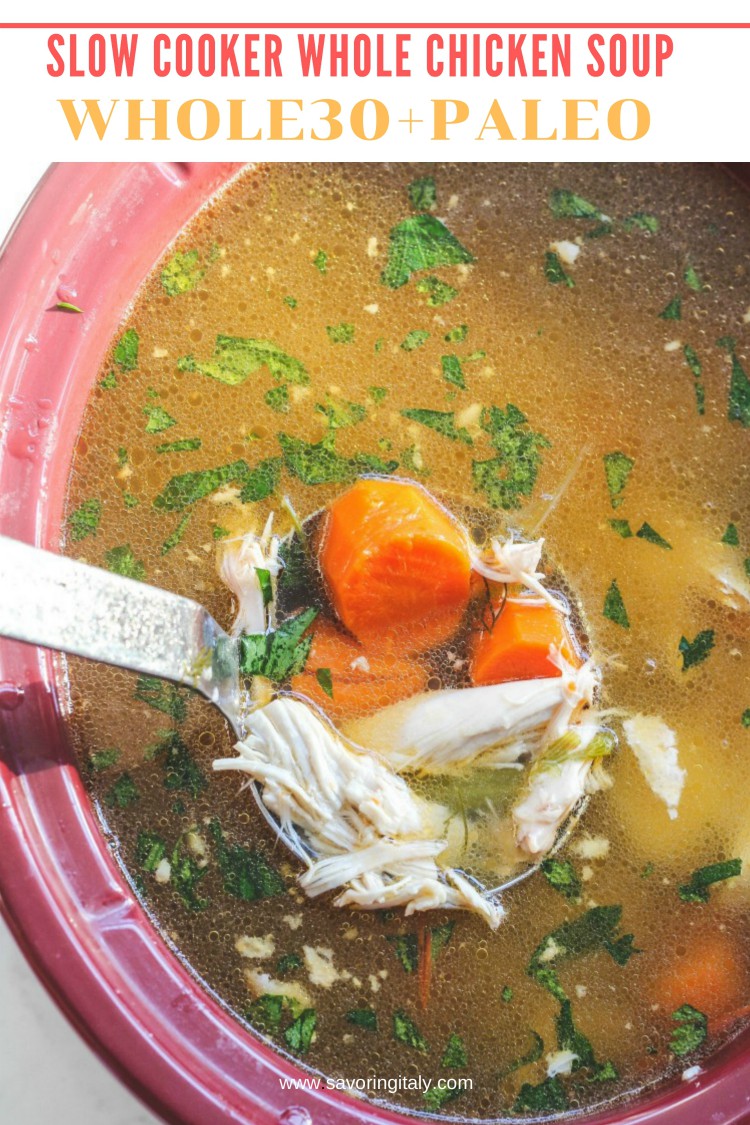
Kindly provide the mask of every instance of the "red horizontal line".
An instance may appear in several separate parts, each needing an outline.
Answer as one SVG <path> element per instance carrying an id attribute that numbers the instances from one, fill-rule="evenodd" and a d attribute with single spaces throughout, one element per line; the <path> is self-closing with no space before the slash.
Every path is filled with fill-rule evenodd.
<path id="1" fill-rule="evenodd" d="M 505 29 L 518 30 L 541 29 L 560 30 L 639 29 L 643 30 L 708 29 L 750 29 L 750 23 L 557 23 L 320 23 L 111 23 L 61 23 L 51 24 L 29 23 L 0 23 L 0 29 L 66 30 L 77 29 L 161 29 L 288 30 L 300 29 L 415 30 L 453 29 L 458 30 L 480 30 Z"/>

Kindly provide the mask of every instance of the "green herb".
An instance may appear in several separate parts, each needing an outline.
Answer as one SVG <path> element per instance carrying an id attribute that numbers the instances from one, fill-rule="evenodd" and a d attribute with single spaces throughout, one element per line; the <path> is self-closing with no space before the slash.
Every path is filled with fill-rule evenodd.
<path id="1" fill-rule="evenodd" d="M 172 478 L 153 502 L 155 508 L 168 511 L 180 511 L 224 487 L 235 482 L 244 484 L 250 473 L 247 461 L 238 460 L 229 464 L 208 469 L 188 472 Z"/>
<path id="2" fill-rule="evenodd" d="M 686 268 L 683 275 L 683 279 L 689 288 L 694 291 L 699 292 L 703 290 L 704 286 L 695 268 L 691 265 Z"/>
<path id="3" fill-rule="evenodd" d="M 436 960 L 442 950 L 447 946 L 451 939 L 455 928 L 455 922 L 451 921 L 435 927 L 431 928 L 431 957 L 433 961 Z"/>
<path id="4" fill-rule="evenodd" d="M 376 456 L 368 454 L 358 454 L 351 458 L 346 458 L 338 454 L 333 447 L 328 437 L 317 443 L 312 443 L 280 433 L 278 437 L 287 467 L 292 474 L 307 485 L 335 483 L 348 483 L 364 473 L 379 473 L 388 474 L 398 467 L 398 461 L 384 462 Z"/>
<path id="5" fill-rule="evenodd" d="M 166 554 L 179 544 L 183 537 L 192 513 L 188 512 L 180 521 L 175 529 L 172 533 L 164 542 L 161 549 L 161 554 L 164 555 Z"/>
<path id="6" fill-rule="evenodd" d="M 214 525 L 212 529 L 212 538 L 215 540 L 219 540 L 225 538 L 230 535 L 229 530 L 219 525 Z"/>
<path id="7" fill-rule="evenodd" d="M 316 404 L 315 410 L 327 417 L 329 429 L 334 430 L 345 428 L 361 423 L 368 416 L 365 406 L 341 399 L 337 399 L 329 394 L 326 398 L 326 405 Z"/>
<path id="8" fill-rule="evenodd" d="M 478 350 L 463 357 L 463 362 L 465 363 L 474 362 L 486 358 L 486 352 L 482 350 Z"/>
<path id="9" fill-rule="evenodd" d="M 469 329 L 467 325 L 463 324 L 453 328 L 445 335 L 444 340 L 449 343 L 460 343 L 465 341 L 468 335 Z"/>
<path id="10" fill-rule="evenodd" d="M 633 947 L 633 935 L 617 935 L 622 915 L 622 906 L 594 906 L 570 922 L 566 922 L 545 937 L 536 948 L 527 967 L 527 973 L 561 1002 L 568 999 L 557 977 L 556 967 L 562 962 L 603 948 L 619 964 L 624 965 L 631 956 L 639 951 Z"/>
<path id="11" fill-rule="evenodd" d="M 132 509 L 138 506 L 140 502 L 136 496 L 128 492 L 123 492 L 123 501 L 126 509 Z"/>
<path id="12" fill-rule="evenodd" d="M 636 533 L 636 537 L 643 539 L 652 544 L 668 550 L 672 549 L 672 545 L 645 521 Z"/>
<path id="13" fill-rule="evenodd" d="M 240 669 L 243 674 L 249 676 L 261 675 L 279 683 L 303 670 L 312 644 L 312 636 L 303 636 L 319 612 L 313 608 L 309 608 L 285 620 L 275 632 L 267 634 L 245 634 L 240 639 Z"/>
<path id="14" fill-rule="evenodd" d="M 119 447 L 117 451 L 117 462 L 120 467 L 124 467 L 128 461 L 128 455 L 127 450 L 123 447 Z"/>
<path id="15" fill-rule="evenodd" d="M 437 218 L 430 214 L 421 214 L 406 219 L 391 230 L 387 265 L 381 276 L 382 283 L 393 290 L 407 283 L 413 273 L 441 267 L 473 262 L 474 257 Z"/>
<path id="16" fill-rule="evenodd" d="M 588 240 L 595 239 L 611 234 L 614 229 L 614 224 L 610 222 L 601 222 L 596 224 L 593 228 L 589 229 L 584 232 L 584 238 Z"/>
<path id="17" fill-rule="evenodd" d="M 140 675 L 137 680 L 134 698 L 146 704 L 156 710 L 167 715 L 175 722 L 183 722 L 187 714 L 187 706 L 184 691 L 175 685 L 148 675 Z"/>
<path id="18" fill-rule="evenodd" d="M 401 416 L 422 425 L 452 440 L 456 440 L 469 445 L 473 445 L 473 440 L 467 430 L 461 427 L 457 428 L 455 424 L 455 416 L 453 412 L 446 412 L 424 409 L 409 409 L 401 411 Z"/>
<path id="19" fill-rule="evenodd" d="M 403 1010 L 399 1010 L 393 1013 L 392 1031 L 394 1040 L 405 1044 L 421 1052 L 426 1053 L 430 1050 L 428 1044 L 413 1021 L 409 1018 Z"/>
<path id="20" fill-rule="evenodd" d="M 201 438 L 195 437 L 196 438 L 182 439 L 172 442 L 160 444 L 156 448 L 156 452 L 160 454 L 191 451 L 195 451 L 201 448 L 202 442 Z"/>
<path id="21" fill-rule="evenodd" d="M 694 349 L 689 345 L 684 345 L 683 349 L 683 353 L 685 360 L 693 375 L 696 399 L 697 410 L 699 415 L 705 414 L 705 388 L 702 381 L 702 365 Z"/>
<path id="22" fill-rule="evenodd" d="M 645 879 L 650 877 L 654 872 L 655 868 L 653 862 L 648 862 L 643 868 L 640 873 L 640 877 Z"/>
<path id="23" fill-rule="evenodd" d="M 102 511 L 102 502 L 97 499 L 90 499 L 85 501 L 67 517 L 67 526 L 72 542 L 78 542 L 91 535 L 96 535 L 100 522 Z"/>
<path id="24" fill-rule="evenodd" d="M 244 383 L 249 376 L 266 367 L 276 381 L 302 385 L 309 384 L 309 375 L 303 363 L 285 352 L 274 342 L 267 340 L 217 335 L 212 359 L 205 363 L 198 363 L 192 355 L 181 357 L 178 361 L 178 368 L 185 371 L 198 372 L 228 385 L 238 385 Z"/>
<path id="25" fill-rule="evenodd" d="M 328 255 L 323 250 L 319 250 L 312 261 L 315 268 L 319 270 L 320 273 L 325 275 L 327 273 L 328 263 Z"/>
<path id="26" fill-rule="evenodd" d="M 669 1046 L 672 1053 L 680 1059 L 694 1051 L 703 1044 L 707 1036 L 707 1017 L 689 1004 L 684 1004 L 672 1014 L 672 1018 L 679 1026 L 673 1031 Z"/>
<path id="27" fill-rule="evenodd" d="M 145 429 L 147 433 L 160 433 L 177 424 L 176 420 L 164 409 L 160 406 L 145 406 L 143 412 L 147 417 Z"/>
<path id="28" fill-rule="evenodd" d="M 401 349 L 407 351 L 413 351 L 423 346 L 429 338 L 430 333 L 426 330 L 416 329 L 410 331 L 400 345 Z"/>
<path id="29" fill-rule="evenodd" d="M 83 310 L 75 304 L 65 301 L 58 301 L 55 306 L 57 310 L 74 313 L 82 314 Z"/>
<path id="30" fill-rule="evenodd" d="M 460 359 L 457 355 L 443 355 L 441 358 L 442 374 L 445 381 L 457 387 L 462 390 L 466 390 L 466 385 Z"/>
<path id="31" fill-rule="evenodd" d="M 636 229 L 646 230 L 650 233 L 657 233 L 660 226 L 659 221 L 657 217 L 643 212 L 636 212 L 623 220 L 623 226 L 629 231 Z"/>
<path id="32" fill-rule="evenodd" d="M 286 295 L 283 299 L 284 304 L 291 309 L 295 309 L 298 305 L 297 299 L 290 295 Z"/>
<path id="33" fill-rule="evenodd" d="M 501 998 L 504 1003 L 510 1003 L 513 998 L 513 991 L 511 987 L 507 985 L 503 987 L 501 994 Z"/>
<path id="34" fill-rule="evenodd" d="M 118 762 L 121 756 L 121 750 L 113 747 L 92 753 L 89 758 L 89 764 L 92 769 L 97 772 L 102 772 Z"/>
<path id="35" fill-rule="evenodd" d="M 481 427 L 489 436 L 490 442 L 498 454 L 494 459 L 472 462 L 472 476 L 475 489 L 484 492 L 489 505 L 496 508 L 515 509 L 521 508 L 521 498 L 532 494 L 542 461 L 541 450 L 548 447 L 550 443 L 542 434 L 534 432 L 528 425 L 526 417 L 513 403 L 508 403 L 504 412 L 496 406 L 483 410 L 480 421 Z"/>
<path id="36" fill-rule="evenodd" d="M 117 386 L 117 377 L 115 371 L 111 370 L 104 376 L 103 376 L 98 385 L 105 390 L 115 389 Z"/>
<path id="37" fill-rule="evenodd" d="M 529 1029 L 529 1033 L 532 1039 L 532 1044 L 529 1050 L 522 1056 L 515 1060 L 496 1075 L 497 1080 L 500 1081 L 516 1071 L 537 1061 L 541 1058 L 544 1052 L 544 1043 L 541 1036 L 534 1029 Z"/>
<path id="38" fill-rule="evenodd" d="M 457 1033 L 453 1032 L 449 1037 L 445 1050 L 441 1059 L 441 1066 L 445 1068 L 462 1068 L 468 1066 L 468 1057 L 465 1045 L 463 1040 Z"/>
<path id="39" fill-rule="evenodd" d="M 437 195 L 436 186 L 434 178 L 430 176 L 425 176 L 414 181 L 409 185 L 408 190 L 409 198 L 414 209 L 418 211 L 430 211 L 435 207 L 437 200 Z"/>
<path id="40" fill-rule="evenodd" d="M 289 410 L 289 393 L 287 385 L 282 384 L 272 388 L 265 393 L 264 397 L 264 401 L 267 406 L 274 411 L 280 413 L 287 413 Z"/>
<path id="41" fill-rule="evenodd" d="M 284 1039 L 288 1047 L 297 1054 L 305 1054 L 311 1045 L 317 1021 L 317 1015 L 315 1009 L 305 1009 L 284 1032 Z"/>
<path id="42" fill-rule="evenodd" d="M 565 189 L 554 189 L 549 196 L 549 206 L 552 213 L 556 218 L 570 217 L 592 219 L 601 219 L 601 212 L 597 207 L 575 193 Z"/>
<path id="43" fill-rule="evenodd" d="M 139 832 L 136 842 L 136 858 L 139 864 L 149 873 L 153 873 L 165 855 L 166 849 L 166 844 L 163 838 L 159 834 L 151 832 Z"/>
<path id="44" fill-rule="evenodd" d="M 750 728 L 750 707 L 743 712 L 741 719 L 741 724 L 745 729 Z"/>
<path id="45" fill-rule="evenodd" d="M 419 961 L 419 948 L 416 934 L 389 936 L 387 940 L 393 945 L 396 955 L 404 970 L 410 973 L 416 971 Z M 431 928 L 430 933 L 431 938 L 430 945 L 431 960 L 434 962 L 450 940 L 455 926 L 455 922 L 450 922 Z"/>
<path id="46" fill-rule="evenodd" d="M 115 347 L 113 355 L 114 361 L 121 369 L 127 371 L 136 369 L 138 365 L 139 347 L 140 338 L 138 333 L 133 329 L 128 329 L 120 339 Z"/>
<path id="47" fill-rule="evenodd" d="M 278 1031 L 281 1023 L 283 1011 L 288 1004 L 287 998 L 280 995 L 264 994 L 254 1001 L 247 1010 L 246 1017 L 253 1025 L 268 1032 Z"/>
<path id="48" fill-rule="evenodd" d="M 330 698 L 334 698 L 334 694 L 332 676 L 330 668 L 320 668 L 315 671 L 316 679 L 321 688 Z"/>
<path id="49" fill-rule="evenodd" d="M 624 519 L 611 519 L 608 521 L 611 528 L 622 538 L 629 538 L 633 536 L 633 533 L 628 520 Z"/>
<path id="50" fill-rule="evenodd" d="M 565 270 L 561 261 L 557 253 L 553 251 L 547 251 L 545 255 L 544 264 L 544 274 L 546 278 L 550 283 L 555 284 L 563 283 L 570 288 L 574 287 L 575 282 Z"/>
<path id="51" fill-rule="evenodd" d="M 434 276 L 430 275 L 419 280 L 415 287 L 418 293 L 427 295 L 426 306 L 436 308 L 447 304 L 458 296 L 458 290 Z"/>
<path id="52" fill-rule="evenodd" d="M 526 1113 L 543 1114 L 562 1113 L 568 1109 L 568 1099 L 560 1079 L 556 1077 L 552 1078 L 548 1077 L 536 1086 L 526 1083 L 522 1085 L 512 1109 L 513 1113 Z"/>
<path id="53" fill-rule="evenodd" d="M 128 544 L 113 548 L 105 553 L 105 565 L 110 571 L 138 581 L 144 581 L 146 574 L 144 564 L 135 558 L 131 546 Z"/>
<path id="54" fill-rule="evenodd" d="M 620 451 L 616 451 L 604 455 L 603 459 L 606 479 L 611 504 L 614 509 L 619 508 L 624 501 L 623 493 L 635 463 L 633 459 Z"/>
<path id="55" fill-rule="evenodd" d="M 738 529 L 734 523 L 729 523 L 721 539 L 721 543 L 735 547 L 739 547 L 740 543 Z"/>
<path id="56" fill-rule="evenodd" d="M 111 808 L 125 809 L 129 807 L 140 799 L 140 794 L 130 774 L 126 772 L 121 775 L 113 784 L 104 796 L 104 803 Z"/>
<path id="57" fill-rule="evenodd" d="M 194 857 L 183 850 L 178 841 L 170 859 L 171 872 L 170 877 L 171 884 L 185 906 L 189 909 L 195 911 L 202 911 L 208 904 L 208 900 L 200 897 L 198 893 L 198 884 L 208 871 L 208 867 L 200 867 Z"/>
<path id="58" fill-rule="evenodd" d="M 676 294 L 668 303 L 662 311 L 658 314 L 659 318 L 666 320 L 673 320 L 678 321 L 682 319 L 682 300 L 680 296 Z"/>
<path id="59" fill-rule="evenodd" d="M 283 956 L 277 961 L 276 970 L 277 974 L 282 976 L 295 971 L 301 968 L 303 963 L 299 955 L 295 953 L 291 953 Z"/>
<path id="60" fill-rule="evenodd" d="M 286 886 L 281 876 L 259 851 L 227 843 L 218 820 L 214 818 L 209 825 L 209 831 L 213 840 L 218 864 L 222 875 L 224 890 L 233 897 L 247 902 L 260 900 L 286 893 Z"/>
<path id="61" fill-rule="evenodd" d="M 345 1018 L 348 1023 L 365 1030 L 377 1032 L 377 1016 L 375 1011 L 371 1008 L 358 1008 L 347 1011 Z"/>
<path id="62" fill-rule="evenodd" d="M 709 901 L 710 895 L 708 888 L 714 884 L 740 875 L 742 871 L 742 860 L 738 858 L 730 860 L 722 861 L 697 869 L 693 872 L 688 883 L 681 885 L 678 889 L 679 896 L 682 901 L 692 903 L 705 903 Z"/>
<path id="63" fill-rule="evenodd" d="M 242 478 L 242 487 L 239 498 L 242 503 L 257 502 L 265 499 L 277 489 L 280 482 L 283 462 L 280 457 L 266 459 L 258 463 L 253 469 L 249 469 Z"/>
<path id="64" fill-rule="evenodd" d="M 350 323 L 340 323 L 340 324 L 326 327 L 326 332 L 331 343 L 340 344 L 347 344 L 353 342 L 355 335 L 355 326 Z"/>
<path id="65" fill-rule="evenodd" d="M 686 637 L 682 636 L 678 646 L 683 661 L 682 670 L 687 671 L 692 667 L 706 660 L 714 646 L 715 630 L 707 629 L 698 633 L 692 641 L 688 641 Z"/>
<path id="66" fill-rule="evenodd" d="M 431 475 L 431 471 L 425 467 L 421 452 L 416 445 L 413 444 L 402 451 L 400 455 L 400 459 L 402 467 L 409 472 L 426 477 Z"/>
<path id="67" fill-rule="evenodd" d="M 591 1071 L 590 1080 L 595 1081 L 611 1080 L 617 1078 L 617 1072 L 612 1063 L 608 1061 L 603 1064 L 597 1061 L 593 1048 L 589 1040 L 576 1026 L 573 1019 L 571 1003 L 568 999 L 561 1001 L 559 1014 L 556 1021 L 557 1040 L 559 1049 L 571 1051 L 576 1057 L 572 1068 L 574 1072 L 581 1068 L 585 1068 Z"/>
<path id="68" fill-rule="evenodd" d="M 206 778 L 194 759 L 187 745 L 177 731 L 168 731 L 160 738 L 155 751 L 155 755 L 162 758 L 165 773 L 163 785 L 165 789 L 172 791 L 186 791 L 195 799 L 207 786 Z"/>
<path id="69" fill-rule="evenodd" d="M 368 393 L 376 405 L 382 404 L 388 393 L 388 388 L 380 386 L 370 386 L 368 389 Z"/>
<path id="70" fill-rule="evenodd" d="M 717 346 L 722 347 L 728 350 L 731 358 L 731 375 L 728 402 L 728 416 L 730 421 L 739 421 L 744 428 L 750 427 L 750 379 L 745 371 L 736 354 L 736 341 L 731 337 L 724 337 L 717 341 Z"/>
<path id="71" fill-rule="evenodd" d="M 267 607 L 273 600 L 273 585 L 270 571 L 266 568 L 254 567 L 262 595 L 264 607 Z"/>
<path id="72" fill-rule="evenodd" d="M 628 629 L 630 625 L 628 614 L 620 591 L 616 580 L 613 580 L 606 594 L 603 609 L 603 616 L 617 624 L 623 628 Z"/>
<path id="73" fill-rule="evenodd" d="M 550 885 L 567 899 L 574 901 L 580 898 L 582 886 L 571 860 L 560 861 L 551 856 L 542 862 L 541 869 Z"/>
<path id="74" fill-rule="evenodd" d="M 176 252 L 168 262 L 161 273 L 161 283 L 164 290 L 170 298 L 195 289 L 205 274 L 205 270 L 199 265 L 199 252 L 194 249 L 186 252 Z"/>
<path id="75" fill-rule="evenodd" d="M 447 1104 L 454 1100 L 464 1092 L 459 1086 L 452 1087 L 448 1085 L 442 1085 L 439 1083 L 426 1090 L 423 1096 L 423 1101 L 427 1109 L 433 1112 L 437 1112 Z"/>

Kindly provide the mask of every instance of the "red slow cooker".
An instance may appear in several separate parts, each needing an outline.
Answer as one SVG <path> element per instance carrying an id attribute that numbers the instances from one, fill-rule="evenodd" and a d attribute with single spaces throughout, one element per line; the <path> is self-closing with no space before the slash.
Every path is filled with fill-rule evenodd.
<path id="1" fill-rule="evenodd" d="M 326 1090 L 285 1092 L 278 1081 L 301 1073 L 243 1027 L 193 979 L 160 938 L 130 890 L 101 833 L 73 761 L 66 736 L 64 683 L 53 653 L 3 640 L 0 644 L 0 892 L 4 914 L 31 964 L 74 1025 L 123 1080 L 165 1120 L 191 1125 L 245 1122 L 255 1125 L 336 1125 L 409 1121 L 403 1115 Z M 239 171 L 239 164 L 74 164 L 53 166 L 36 189 L 0 253 L 0 399 L 3 429 L 0 450 L 0 533 L 53 549 L 58 542 L 69 461 L 87 396 L 107 346 L 136 290 L 165 248 L 207 199 Z M 583 1116 L 588 1125 L 736 1125 L 750 1121 L 750 1031 L 718 1053 L 697 1078 L 646 1094 L 631 1104 Z M 53 310 L 60 299 L 82 307 L 84 315 L 68 315 Z"/>

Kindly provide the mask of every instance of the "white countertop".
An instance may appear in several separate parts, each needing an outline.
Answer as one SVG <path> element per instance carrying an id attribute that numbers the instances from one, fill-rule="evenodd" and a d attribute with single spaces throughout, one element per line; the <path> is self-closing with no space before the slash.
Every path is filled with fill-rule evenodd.
<path id="1" fill-rule="evenodd" d="M 0 1119 L 10 1125 L 159 1125 L 159 1121 L 115 1078 L 78 1035 L 59 1011 L 24 959 L 4 922 L 0 919 L 0 1081 Z"/>

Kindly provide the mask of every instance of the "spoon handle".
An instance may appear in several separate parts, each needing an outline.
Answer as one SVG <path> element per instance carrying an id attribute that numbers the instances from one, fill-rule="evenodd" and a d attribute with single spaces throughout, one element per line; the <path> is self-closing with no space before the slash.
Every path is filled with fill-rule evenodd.
<path id="1" fill-rule="evenodd" d="M 237 695 L 238 679 L 234 648 L 225 632 L 202 606 L 189 599 L 0 535 L 0 635 L 185 684 L 200 691 L 225 711 Z M 222 659 L 216 660 L 217 642 Z"/>

